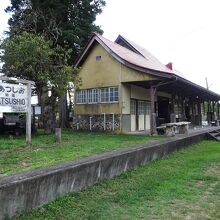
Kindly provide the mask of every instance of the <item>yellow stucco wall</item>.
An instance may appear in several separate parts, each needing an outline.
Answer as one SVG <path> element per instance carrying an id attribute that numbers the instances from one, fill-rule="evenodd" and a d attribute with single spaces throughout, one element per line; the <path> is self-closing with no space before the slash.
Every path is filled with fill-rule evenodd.
<path id="1" fill-rule="evenodd" d="M 131 98 L 134 99 L 146 100 L 150 100 L 150 91 L 148 88 L 148 90 L 141 87 L 135 86 L 136 85 L 131 85 Z"/>
<path id="2" fill-rule="evenodd" d="M 74 109 L 74 113 L 78 115 L 79 114 L 83 114 L 81 115 L 87 114 L 91 114 L 93 115 L 105 113 L 108 114 L 113 114 L 111 113 L 119 114 L 120 112 L 119 107 L 119 103 L 112 103 L 106 104 L 108 103 L 103 103 L 99 104 L 100 103 L 96 104 L 78 104 Z"/>
<path id="3" fill-rule="evenodd" d="M 127 67 L 128 66 L 122 65 L 121 66 L 121 82 L 128 82 L 137 81 L 141 81 L 156 80 L 157 78 L 151 75 L 149 75 L 145 73 L 140 72 Z"/>
<path id="4" fill-rule="evenodd" d="M 147 91 L 139 87 L 131 86 L 127 84 L 121 84 L 121 82 L 127 82 L 148 80 L 152 80 L 157 79 L 150 75 L 136 71 L 125 66 L 118 61 L 114 58 L 100 45 L 96 45 L 92 50 L 85 61 L 80 69 L 79 75 L 83 84 L 79 87 L 82 89 L 99 88 L 103 87 L 118 86 L 119 90 L 119 103 L 99 104 L 77 104 L 74 108 L 75 114 L 102 114 L 100 113 L 130 114 L 130 98 L 137 98 L 145 100 L 147 99 Z M 101 56 L 101 60 L 96 62 L 96 56 Z"/>
<path id="5" fill-rule="evenodd" d="M 79 88 L 81 89 L 96 88 L 101 87 L 118 86 L 120 83 L 120 63 L 115 60 L 101 45 L 96 45 L 91 52 L 81 67 L 79 75 L 82 81 L 82 86 Z M 100 61 L 96 61 L 96 56 L 101 56 L 101 60 Z"/>
<path id="6" fill-rule="evenodd" d="M 129 84 L 122 84 L 121 87 L 121 98 L 122 96 L 121 100 L 122 100 L 121 104 L 122 114 L 130 114 L 130 107 L 131 91 L 131 85 Z"/>

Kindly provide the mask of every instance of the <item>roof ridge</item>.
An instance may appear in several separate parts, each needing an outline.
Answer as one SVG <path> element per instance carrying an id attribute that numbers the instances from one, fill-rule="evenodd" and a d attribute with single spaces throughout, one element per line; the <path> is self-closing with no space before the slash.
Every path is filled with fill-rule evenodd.
<path id="1" fill-rule="evenodd" d="M 148 61 L 149 60 L 145 57 L 139 54 L 138 54 L 131 50 L 125 47 L 124 47 L 121 45 L 115 42 L 108 39 L 97 33 L 96 32 L 96 36 L 100 38 L 103 38 L 110 43 L 115 45 L 121 48 L 121 49 L 126 50 L 130 53 L 134 53 L 134 55 L 140 56 L 142 58 Z"/>
<path id="2" fill-rule="evenodd" d="M 123 39 L 135 49 L 140 53 L 146 58 L 148 58 L 144 55 L 146 54 L 141 53 L 143 52 L 139 50 L 146 50 L 147 51 L 153 56 L 147 49 L 133 41 L 119 34 L 119 37 L 123 38 Z"/>
<path id="3" fill-rule="evenodd" d="M 125 37 L 119 34 L 117 40 L 116 38 L 116 42 L 119 38 L 121 38 L 126 41 L 129 45 L 139 52 L 141 55 L 142 56 L 147 60 L 149 60 L 153 58 L 156 61 L 165 67 L 165 70 L 166 68 L 169 72 L 170 70 L 170 69 L 158 59 L 148 50 L 144 47 L 140 45 Z M 145 51 L 146 53 L 143 52 Z"/>

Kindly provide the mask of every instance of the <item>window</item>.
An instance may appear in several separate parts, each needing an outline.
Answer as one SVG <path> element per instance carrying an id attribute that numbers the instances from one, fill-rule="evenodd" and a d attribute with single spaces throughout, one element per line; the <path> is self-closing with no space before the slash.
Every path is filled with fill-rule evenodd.
<path id="1" fill-rule="evenodd" d="M 135 100 L 131 100 L 130 103 L 130 109 L 131 115 L 136 115 L 136 101 Z"/>
<path id="2" fill-rule="evenodd" d="M 77 102 L 78 104 L 87 103 L 87 90 L 81 90 L 77 92 Z"/>
<path id="3" fill-rule="evenodd" d="M 150 115 L 150 102 L 146 102 L 146 107 L 145 114 Z"/>
<path id="4" fill-rule="evenodd" d="M 99 98 L 99 89 L 89 89 L 87 93 L 88 95 L 88 103 L 97 103 Z"/>
<path id="5" fill-rule="evenodd" d="M 92 99 L 92 89 L 90 89 L 88 90 L 87 91 L 88 103 L 92 103 L 93 102 Z"/>
<path id="6" fill-rule="evenodd" d="M 144 106 L 145 102 L 143 101 L 138 101 L 138 115 L 144 115 L 145 111 L 145 104 Z"/>
<path id="7" fill-rule="evenodd" d="M 118 100 L 118 87 L 111 87 L 107 88 L 104 88 L 100 89 L 101 93 L 101 102 L 117 102 Z"/>
<path id="8" fill-rule="evenodd" d="M 118 87 L 105 87 L 107 88 L 103 88 L 97 89 L 99 88 L 84 90 L 79 90 L 76 94 L 76 101 L 78 104 L 93 103 L 100 103 L 98 102 L 105 103 L 114 102 L 118 102 L 119 98 Z"/>
<path id="9" fill-rule="evenodd" d="M 93 103 L 98 103 L 99 101 L 99 89 L 92 89 L 93 95 Z"/>
<path id="10" fill-rule="evenodd" d="M 96 61 L 101 61 L 102 57 L 100 56 L 96 56 Z"/>
<path id="11" fill-rule="evenodd" d="M 130 109 L 131 115 L 136 115 L 136 103 L 138 103 L 138 114 L 141 115 L 145 114 L 148 115 L 150 114 L 150 102 L 144 101 L 139 100 L 139 101 L 136 102 L 136 100 L 131 99 L 130 104 Z"/>
<path id="12" fill-rule="evenodd" d="M 110 102 L 114 102 L 118 101 L 118 88 L 116 87 L 111 87 L 110 89 L 109 87 L 110 93 Z"/>
<path id="13" fill-rule="evenodd" d="M 109 88 L 104 88 L 100 89 L 101 96 L 101 100 L 99 101 L 104 102 L 109 102 Z"/>

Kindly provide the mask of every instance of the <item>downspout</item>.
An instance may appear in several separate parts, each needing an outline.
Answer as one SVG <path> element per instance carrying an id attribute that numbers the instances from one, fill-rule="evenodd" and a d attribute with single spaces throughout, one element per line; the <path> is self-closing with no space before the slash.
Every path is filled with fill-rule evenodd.
<path id="1" fill-rule="evenodd" d="M 151 135 L 153 135 L 157 134 L 156 125 L 156 120 L 155 103 L 155 96 L 157 91 L 160 86 L 167 85 L 175 82 L 179 79 L 175 76 L 174 75 L 175 79 L 174 80 L 163 82 L 165 81 L 160 82 L 156 85 L 153 86 L 153 84 L 150 88 L 150 96 L 151 106 L 150 110 L 151 109 L 150 126 L 150 131 Z"/>

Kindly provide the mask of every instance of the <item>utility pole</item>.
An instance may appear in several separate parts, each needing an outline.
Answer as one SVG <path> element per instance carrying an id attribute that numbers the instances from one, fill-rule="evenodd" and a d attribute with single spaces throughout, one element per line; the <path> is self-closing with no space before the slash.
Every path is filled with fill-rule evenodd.
<path id="1" fill-rule="evenodd" d="M 214 84 L 210 84 L 209 86 L 207 77 L 205 77 L 206 85 L 207 90 L 209 90 L 209 88 Z"/>
<path id="2" fill-rule="evenodd" d="M 206 85 L 207 90 L 209 90 L 209 87 L 207 77 L 205 77 Z"/>

